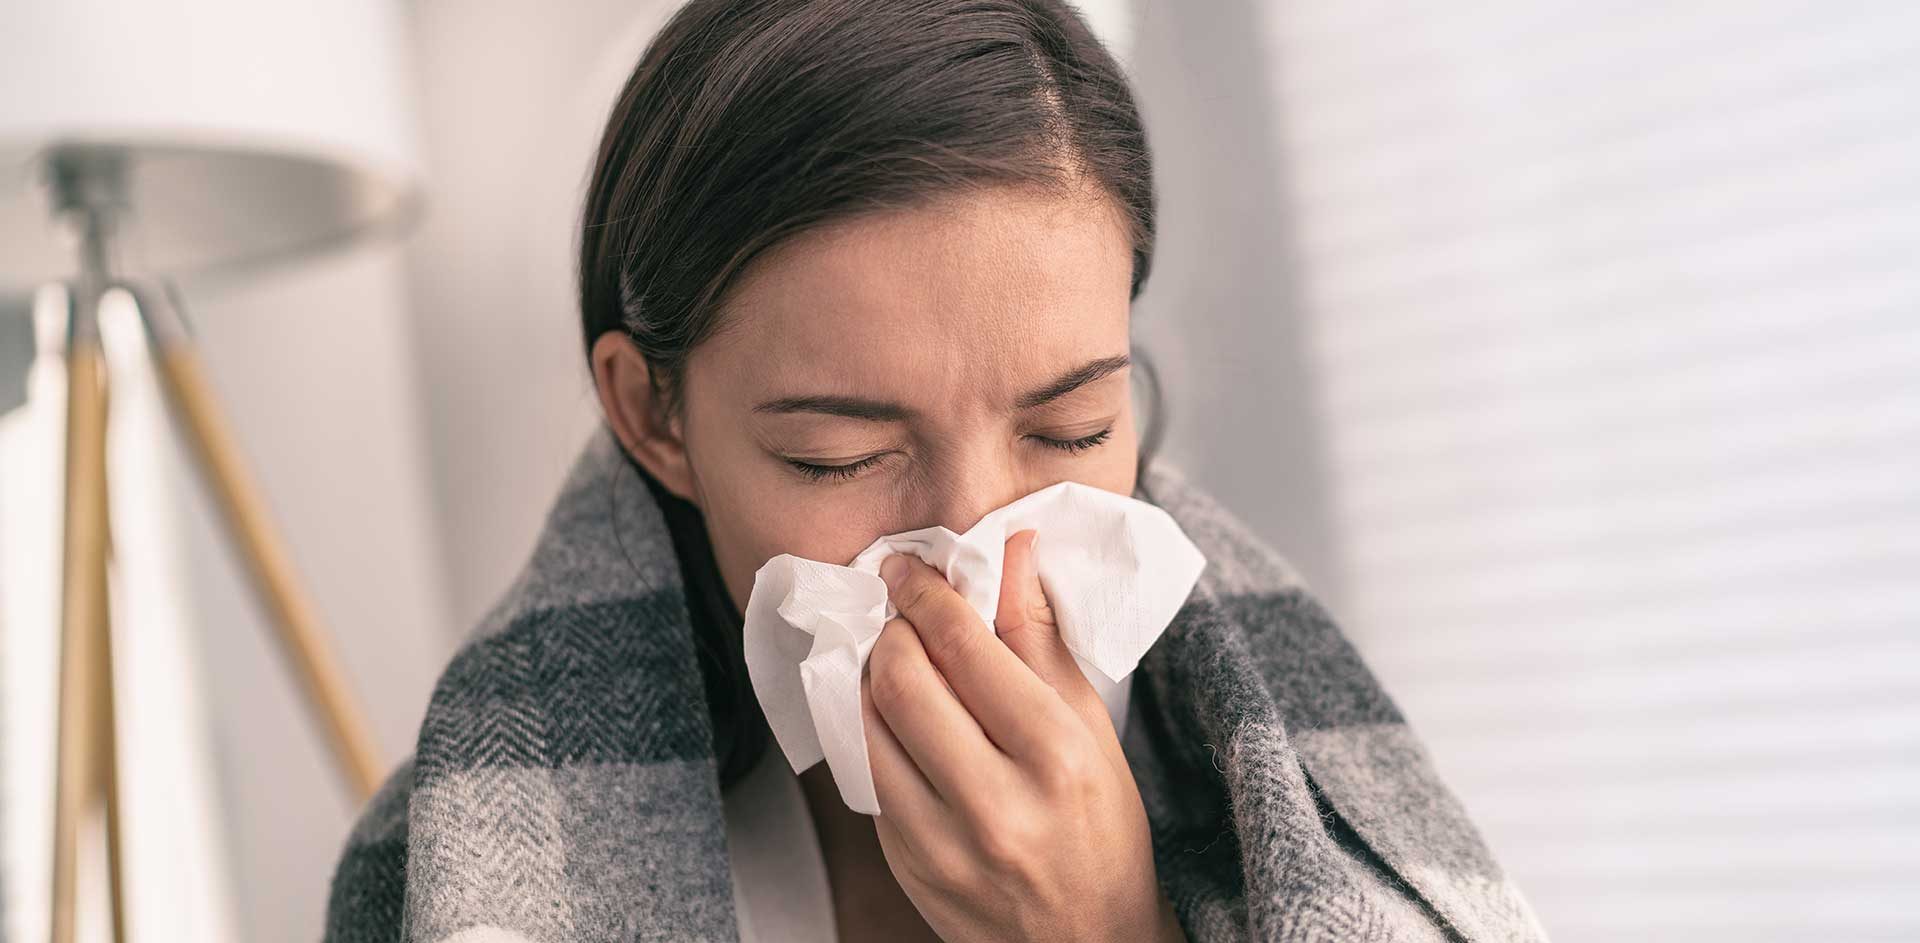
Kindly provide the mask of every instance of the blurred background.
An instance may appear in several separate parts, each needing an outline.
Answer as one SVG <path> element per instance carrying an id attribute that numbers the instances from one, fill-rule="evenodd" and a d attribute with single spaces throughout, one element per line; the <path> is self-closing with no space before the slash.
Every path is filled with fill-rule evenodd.
<path id="1" fill-rule="evenodd" d="M 1920 940 L 1920 10 L 1899 2 L 1474 3 L 1086 0 L 1080 4 L 1133 74 L 1157 163 L 1162 226 L 1154 273 L 1135 313 L 1138 340 L 1157 357 L 1170 398 L 1165 454 L 1284 551 L 1344 623 L 1556 940 Z M 406 238 L 368 241 L 267 271 L 180 282 L 209 373 L 391 764 L 409 751 L 433 681 L 462 636 L 516 573 L 595 412 L 569 281 L 575 218 L 593 147 L 614 93 L 673 4 L 662 0 L 366 0 L 345 42 L 266 2 L 245 18 L 189 23 L 197 36 L 264 27 L 277 51 L 251 68 L 333 56 L 341 73 L 387 75 L 376 148 L 420 190 L 425 208 Z M 128 889 L 137 939 L 317 939 L 331 870 L 353 814 L 140 358 L 120 356 L 114 394 L 115 489 L 118 548 L 146 547 L 146 585 L 116 587 L 153 619 L 119 649 L 164 681 L 123 682 L 125 778 L 154 785 L 128 800 L 132 874 L 170 874 Z M 45 939 L 62 421 L 58 310 L 29 283 L 0 293 L 0 843 L 0 930 L 9 941 Z M 60 70 L 0 66 L 0 111 L 59 96 Z M 0 12 L 0 34 L 31 37 L 54 21 L 52 0 L 16 0 Z"/>

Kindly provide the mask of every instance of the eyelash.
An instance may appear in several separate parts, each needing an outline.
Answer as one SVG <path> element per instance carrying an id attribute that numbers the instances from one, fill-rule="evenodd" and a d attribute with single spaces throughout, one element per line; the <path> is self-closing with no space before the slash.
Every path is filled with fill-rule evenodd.
<path id="1" fill-rule="evenodd" d="M 823 465 L 788 459 L 788 463 L 806 477 L 818 481 L 831 479 L 838 480 L 851 479 L 867 468 L 885 458 L 883 453 L 846 465 Z M 1032 436 L 1048 447 L 1074 454 L 1099 446 L 1107 441 L 1114 429 L 1111 425 L 1095 433 L 1071 440 L 1062 440 L 1041 436 Z"/>

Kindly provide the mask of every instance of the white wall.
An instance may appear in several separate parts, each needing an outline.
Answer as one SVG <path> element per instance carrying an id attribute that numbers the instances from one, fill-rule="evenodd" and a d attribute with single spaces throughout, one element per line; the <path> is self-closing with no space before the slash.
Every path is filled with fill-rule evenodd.
<path id="1" fill-rule="evenodd" d="M 429 215 L 410 252 L 414 342 L 429 423 L 425 430 L 456 625 L 463 631 L 499 596 L 525 560 L 549 504 L 598 412 L 585 360 L 572 280 L 577 214 L 601 128 L 617 93 L 648 40 L 670 11 L 668 3 L 597 0 L 560 4 L 515 0 L 476 3 L 429 0 L 415 4 L 416 44 L 429 177 Z"/>
<path id="2" fill-rule="evenodd" d="M 1136 337 L 1156 356 L 1170 406 L 1164 453 L 1286 554 L 1310 587 L 1338 609 L 1345 599 L 1339 544 L 1329 516 L 1319 382 L 1302 333 L 1300 287 L 1284 175 L 1287 162 L 1273 129 L 1278 113 L 1266 50 L 1259 37 L 1264 0 L 1220 0 L 1199 6 L 1152 2 L 1138 3 L 1130 67 L 1156 165 L 1159 194 L 1159 235 L 1153 272 L 1135 310 Z"/>
<path id="3" fill-rule="evenodd" d="M 433 681 L 452 649 L 451 627 L 408 321 L 411 317 L 400 254 L 395 247 L 370 247 L 331 257 L 245 285 L 184 287 L 208 369 L 357 690 L 389 764 L 411 750 Z M 220 530 L 214 508 L 197 487 L 178 495 L 190 510 L 185 538 L 212 710 L 246 940 L 312 940 L 321 926 L 327 883 L 357 806 L 343 791 L 316 729 Z"/>

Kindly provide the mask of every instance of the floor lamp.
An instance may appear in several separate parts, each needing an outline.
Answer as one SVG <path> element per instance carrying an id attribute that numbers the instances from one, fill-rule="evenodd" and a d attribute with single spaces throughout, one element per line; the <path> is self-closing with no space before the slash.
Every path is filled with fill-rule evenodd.
<path id="1" fill-rule="evenodd" d="M 26 5 L 0 37 L 0 281 L 66 284 L 68 388 L 51 930 L 54 943 L 75 938 L 79 819 L 104 802 L 113 939 L 125 939 L 114 726 L 113 650 L 108 607 L 107 376 L 97 317 L 102 297 L 119 288 L 135 299 L 169 400 L 345 782 L 356 800 L 372 794 L 384 772 L 372 738 L 323 628 L 213 396 L 167 278 L 251 273 L 326 248 L 403 229 L 417 214 L 399 9 L 386 0 L 331 0 L 325 4 L 259 0 L 185 0 L 132 4 L 95 0 Z"/>

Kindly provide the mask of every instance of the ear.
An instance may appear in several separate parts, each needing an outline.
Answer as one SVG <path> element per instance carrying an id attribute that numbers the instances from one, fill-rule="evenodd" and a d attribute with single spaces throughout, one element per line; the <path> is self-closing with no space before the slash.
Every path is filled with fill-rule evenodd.
<path id="1" fill-rule="evenodd" d="M 591 347 L 590 361 L 597 394 L 609 424 L 626 451 L 673 494 L 698 505 L 691 466 L 678 418 L 667 415 L 665 397 L 655 388 L 646 359 L 623 331 L 613 330 L 601 334 Z"/>

